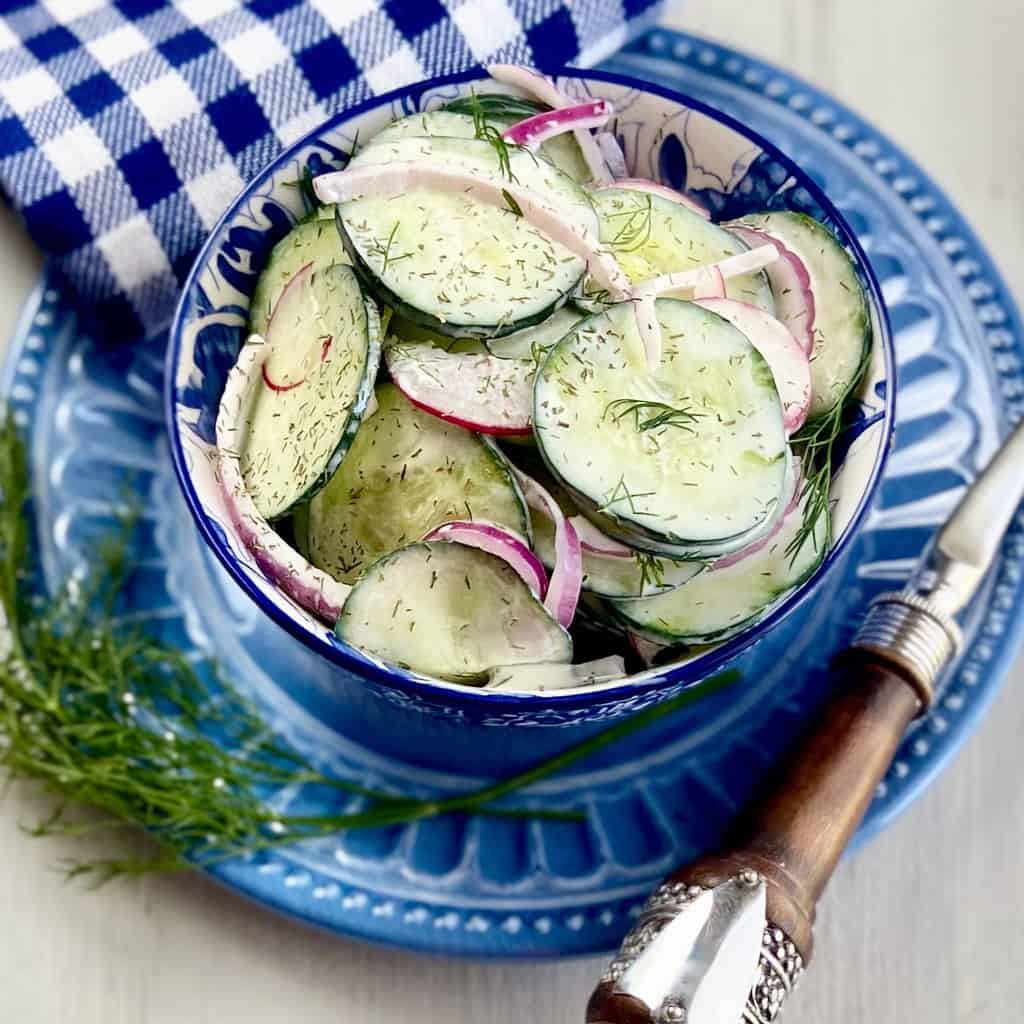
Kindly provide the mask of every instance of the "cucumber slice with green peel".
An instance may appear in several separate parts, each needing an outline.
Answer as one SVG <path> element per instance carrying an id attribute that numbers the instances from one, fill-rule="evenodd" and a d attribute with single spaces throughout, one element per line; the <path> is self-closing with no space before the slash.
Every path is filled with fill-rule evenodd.
<path id="1" fill-rule="evenodd" d="M 526 505 L 503 456 L 482 437 L 415 408 L 393 384 L 381 384 L 376 389 L 377 410 L 365 419 L 346 457 L 335 475 L 310 504 L 307 529 L 309 561 L 341 581 L 353 583 L 368 566 L 395 549 L 416 541 L 443 523 L 459 520 L 487 521 L 530 540 L 530 526 Z"/>
<path id="2" fill-rule="evenodd" d="M 296 549 L 308 560 L 309 555 L 308 532 L 308 516 L 309 504 L 305 503 L 298 506 L 293 510 L 291 520 L 291 529 Z"/>
<path id="3" fill-rule="evenodd" d="M 602 555 L 587 546 L 582 542 L 583 591 L 600 596 L 624 599 L 649 597 L 681 586 L 706 567 L 704 562 L 678 561 L 639 551 L 633 551 L 627 555 Z M 530 508 L 534 552 L 548 569 L 555 565 L 554 524 L 540 509 Z M 578 513 L 565 491 L 546 475 L 542 483 L 568 516 Z"/>
<path id="4" fill-rule="evenodd" d="M 695 269 L 743 252 L 748 248 L 743 241 L 681 204 L 651 193 L 607 187 L 593 193 L 592 199 L 600 221 L 600 240 L 607 244 L 631 282 L 635 284 L 670 273 Z M 774 300 L 766 277 L 761 271 L 732 278 L 725 283 L 726 297 L 756 306 L 774 313 Z"/>
<path id="5" fill-rule="evenodd" d="M 265 337 L 271 315 L 286 286 L 302 268 L 310 264 L 323 268 L 335 263 L 346 265 L 350 263 L 333 222 L 312 217 L 294 226 L 288 234 L 273 247 L 266 266 L 259 276 L 250 302 L 249 315 L 249 331 Z"/>
<path id="6" fill-rule="evenodd" d="M 795 553 L 789 549 L 803 528 L 804 505 L 801 501 L 786 516 L 779 531 L 768 545 L 750 556 L 721 569 L 712 568 L 674 591 L 648 599 L 609 602 L 614 613 L 631 631 L 657 643 L 705 644 L 725 640 L 756 624 L 784 597 L 807 580 L 820 564 L 829 545 L 830 519 L 828 508 L 822 511 L 809 535 Z"/>
<path id="7" fill-rule="evenodd" d="M 496 667 L 490 672 L 487 684 L 487 689 L 523 692 L 546 692 L 569 689 L 622 679 L 627 673 L 621 656 L 611 655 L 603 658 L 575 664 L 541 663 Z"/>
<path id="8" fill-rule="evenodd" d="M 488 340 L 485 344 L 492 354 L 500 358 L 511 359 L 521 359 L 530 358 L 536 361 L 587 315 L 587 314 L 570 302 L 556 311 L 541 323 L 502 337 Z"/>
<path id="9" fill-rule="evenodd" d="M 460 338 L 451 338 L 418 324 L 399 318 L 394 318 L 389 332 L 401 341 L 430 343 L 449 352 L 487 352 L 501 359 L 532 359 L 538 363 L 547 351 L 581 320 L 589 314 L 569 302 L 540 323 L 501 337 L 488 339 Z"/>
<path id="10" fill-rule="evenodd" d="M 470 338 L 454 338 L 446 336 L 421 325 L 396 316 L 390 320 L 388 331 L 391 338 L 396 342 L 432 345 L 447 352 L 461 353 L 488 354 L 489 345 L 482 339 Z"/>
<path id="11" fill-rule="evenodd" d="M 261 381 L 249 396 L 239 462 L 243 481 L 260 515 L 269 520 L 285 515 L 297 504 L 311 498 L 333 475 L 353 439 L 371 395 L 380 357 L 380 324 L 376 306 L 365 298 L 352 268 L 339 263 L 322 268 L 307 267 L 294 277 L 283 294 L 268 325 Z"/>
<path id="12" fill-rule="evenodd" d="M 565 303 L 585 273 L 586 261 L 543 233 L 515 212 L 515 204 L 499 206 L 477 201 L 463 193 L 416 187 L 396 195 L 364 196 L 339 204 L 337 223 L 354 266 L 377 297 L 400 316 L 448 336 L 497 337 L 543 321 Z M 575 225 L 579 232 L 597 237 L 597 219 L 587 196 L 571 178 L 526 151 L 511 147 L 505 170 L 493 144 L 482 140 L 412 137 L 370 146 L 349 163 L 352 170 L 383 164 L 445 166 L 502 187 L 514 175 L 517 189 L 528 191 Z"/>
<path id="13" fill-rule="evenodd" d="M 511 96 L 499 94 L 490 94 L 476 97 L 464 97 L 445 105 L 442 111 L 434 112 L 434 116 L 444 112 L 460 115 L 468 120 L 470 130 L 463 137 L 476 137 L 474 108 L 478 110 L 486 122 L 501 131 L 520 121 L 525 120 L 548 108 L 542 105 Z M 561 170 L 578 182 L 586 182 L 591 178 L 588 166 L 572 133 L 568 132 L 546 142 L 540 147 L 539 152 Z M 467 130 L 462 126 L 460 132 L 436 130 L 432 124 L 425 135 L 463 134 Z"/>
<path id="14" fill-rule="evenodd" d="M 787 211 L 778 211 L 744 217 L 734 222 L 777 238 L 800 258 L 810 275 L 810 289 L 814 297 L 814 346 L 810 358 L 812 397 L 808 417 L 810 423 L 829 412 L 850 393 L 863 371 L 871 344 L 871 321 L 866 297 L 852 259 L 833 234 L 824 226 L 806 215 Z"/>
<path id="15" fill-rule="evenodd" d="M 393 122 L 382 129 L 370 139 L 360 152 L 360 155 L 377 146 L 403 139 L 434 137 L 472 139 L 477 138 L 475 121 L 469 113 L 458 113 L 442 109 L 408 115 Z"/>
<path id="16" fill-rule="evenodd" d="M 464 683 L 485 682 L 492 667 L 544 662 L 569 663 L 572 658 L 572 642 L 568 633 L 556 622 L 513 569 L 500 558 L 468 546 L 442 541 L 409 544 L 374 563 L 353 587 L 336 625 L 336 633 L 342 640 L 389 663 L 438 678 Z"/>
<path id="17" fill-rule="evenodd" d="M 472 117 L 475 110 L 479 110 L 486 120 L 491 123 L 506 121 L 510 123 L 526 119 L 548 108 L 544 104 L 507 93 L 484 93 L 461 96 L 445 104 L 443 110 L 458 113 Z"/>
<path id="18" fill-rule="evenodd" d="M 471 139 L 478 139 L 476 123 L 470 112 L 455 112 L 449 107 L 441 110 L 410 115 L 387 126 L 371 139 L 363 151 L 380 144 L 413 137 L 437 137 Z M 537 152 L 577 182 L 587 181 L 589 175 L 585 162 L 571 132 L 543 143 Z M 537 113 L 538 109 L 529 108 L 521 117 L 485 115 L 485 121 L 499 132 Z"/>
<path id="19" fill-rule="evenodd" d="M 744 335 L 722 318 L 692 303 L 662 298 L 654 306 L 664 341 L 661 363 L 649 371 L 632 302 L 619 303 L 581 322 L 551 350 L 535 377 L 534 424 L 538 445 L 547 464 L 581 511 L 604 532 L 636 548 L 679 559 L 711 558 L 745 546 L 769 529 L 784 489 L 788 461 L 781 403 L 770 369 Z"/>

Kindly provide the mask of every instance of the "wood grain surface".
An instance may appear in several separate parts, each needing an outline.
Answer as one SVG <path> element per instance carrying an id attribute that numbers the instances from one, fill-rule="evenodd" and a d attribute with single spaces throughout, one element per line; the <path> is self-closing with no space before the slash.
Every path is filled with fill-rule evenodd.
<path id="1" fill-rule="evenodd" d="M 16 791 L 0 798 L 0 1024 L 362 1024 L 415 1021 L 436 1024 L 568 1024 L 582 1020 L 587 996 L 602 966 L 596 959 L 535 965 L 488 965 L 427 959 L 348 943 L 278 918 L 199 877 L 165 877 L 91 892 L 64 884 L 54 868 L 62 853 L 59 844 L 29 839 L 17 827 L 34 813 L 30 799 Z M 788 1024 L 999 1024 L 1019 1020 L 1019 980 L 1024 964 L 1024 789 L 1019 782 L 1024 712 L 1020 662 L 991 712 L 954 765 L 903 818 L 858 856 L 843 863 L 819 910 L 815 962 L 788 1008 Z M 960 204 L 1001 265 L 1019 300 L 1024 294 L 1024 215 L 1019 170 L 1024 164 L 1024 95 L 1020 41 L 1024 36 L 1024 5 L 987 0 L 691 0 L 668 13 L 667 20 L 780 63 L 830 91 L 878 124 L 925 165 Z M 7 336 L 40 263 L 7 214 L 0 216 L 0 339 Z"/>

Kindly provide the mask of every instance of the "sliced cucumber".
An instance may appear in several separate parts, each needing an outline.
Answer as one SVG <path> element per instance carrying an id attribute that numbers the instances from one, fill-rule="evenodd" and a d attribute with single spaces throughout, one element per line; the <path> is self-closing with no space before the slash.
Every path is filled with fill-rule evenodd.
<path id="1" fill-rule="evenodd" d="M 442 110 L 467 116 L 473 130 L 469 133 L 469 137 L 475 136 L 474 109 L 478 110 L 486 122 L 501 131 L 546 109 L 543 105 L 505 94 L 488 94 L 475 97 L 462 97 L 446 105 Z M 556 166 L 578 182 L 585 182 L 590 179 L 590 172 L 573 134 L 568 132 L 549 140 L 540 147 L 540 152 Z M 433 130 L 424 134 L 448 134 Z"/>
<path id="2" fill-rule="evenodd" d="M 498 338 L 484 339 L 448 337 L 421 325 L 397 317 L 391 322 L 390 333 L 402 342 L 431 343 L 449 352 L 487 352 L 501 359 L 533 359 L 537 361 L 558 341 L 588 314 L 569 302 L 540 323 Z"/>
<path id="3" fill-rule="evenodd" d="M 544 104 L 507 93 L 484 93 L 460 96 L 444 105 L 443 110 L 460 113 L 472 117 L 475 110 L 479 110 L 489 123 L 504 122 L 513 123 L 526 119 L 546 109 Z"/>
<path id="4" fill-rule="evenodd" d="M 802 527 L 804 510 L 802 502 L 788 513 L 778 533 L 764 548 L 722 569 L 712 569 L 669 593 L 642 600 L 610 602 L 615 614 L 631 630 L 650 640 L 660 643 L 704 644 L 724 640 L 754 625 L 783 597 L 806 580 L 820 564 L 829 543 L 829 511 L 823 510 L 795 556 L 789 549 Z"/>
<path id="5" fill-rule="evenodd" d="M 584 543 L 582 547 L 583 577 L 583 589 L 591 594 L 626 599 L 652 596 L 679 587 L 705 568 L 703 562 L 679 561 L 636 550 L 632 556 L 603 556 L 590 551 Z M 530 508 L 534 551 L 548 569 L 555 565 L 554 526 L 550 518 L 537 509 Z M 568 516 L 579 514 L 565 491 L 545 473 L 542 484 Z"/>
<path id="6" fill-rule="evenodd" d="M 365 298 L 352 268 L 341 264 L 301 271 L 276 307 L 266 335 L 268 352 L 262 365 L 262 378 L 250 398 L 240 462 L 243 481 L 259 513 L 269 520 L 283 515 L 298 503 L 309 499 L 329 480 L 347 451 L 371 396 L 380 356 L 380 324 L 376 306 Z"/>
<path id="7" fill-rule="evenodd" d="M 470 139 L 476 138 L 476 128 L 473 116 L 442 109 L 433 111 L 412 114 L 392 122 L 372 137 L 361 152 L 383 144 L 409 138 L 440 137 Z"/>
<path id="8" fill-rule="evenodd" d="M 637 548 L 682 559 L 713 557 L 745 546 L 769 529 L 783 491 L 788 462 L 780 399 L 769 367 L 742 333 L 720 317 L 691 303 L 663 298 L 654 306 L 663 336 L 663 357 L 656 371 L 648 370 L 632 302 L 620 303 L 583 321 L 553 348 L 537 374 L 534 392 L 534 423 L 538 444 L 548 465 L 579 507 L 601 530 Z"/>
<path id="9" fill-rule="evenodd" d="M 556 311 L 541 323 L 499 338 L 491 339 L 485 343 L 493 355 L 507 359 L 530 358 L 537 359 L 557 342 L 588 314 L 571 303 Z"/>
<path id="10" fill-rule="evenodd" d="M 572 657 L 572 641 L 567 632 L 552 618 L 513 569 L 494 555 L 458 543 L 430 542 L 409 545 L 382 558 L 369 568 L 350 593 L 335 628 L 339 638 L 388 662 L 435 677 L 464 683 L 485 681 L 492 667 L 544 662 L 568 663 Z"/>
<path id="11" fill-rule="evenodd" d="M 746 251 L 747 247 L 741 240 L 683 205 L 654 194 L 625 189 L 603 188 L 592 194 L 600 222 L 601 241 L 608 245 L 632 284 L 648 280 L 663 274 L 689 270 L 717 262 L 727 257 Z M 774 312 L 774 301 L 766 276 L 761 272 L 734 277 L 725 284 L 727 297 Z"/>
<path id="12" fill-rule="evenodd" d="M 419 539 L 443 523 L 455 520 L 486 520 L 530 540 L 528 510 L 503 456 L 480 436 L 431 416 L 410 404 L 394 385 L 382 384 L 376 390 L 377 409 L 364 422 L 338 471 L 310 505 L 307 529 L 309 561 L 343 582 L 354 582 L 363 570 L 387 553 Z"/>
<path id="13" fill-rule="evenodd" d="M 249 315 L 249 332 L 264 336 L 273 310 L 286 285 L 308 263 L 324 269 L 333 263 L 349 264 L 349 259 L 345 252 L 333 223 L 312 217 L 295 225 L 287 235 L 273 247 L 266 266 L 259 276 L 250 302 Z"/>
<path id="14" fill-rule="evenodd" d="M 585 261 L 543 234 L 512 209 L 477 202 L 461 194 L 418 188 L 396 196 L 358 198 L 339 205 L 337 223 L 354 266 L 380 300 L 402 317 L 449 336 L 497 337 L 543 321 L 565 302 L 585 272 Z M 441 163 L 501 183 L 509 180 L 491 143 L 474 139 L 409 137 L 368 147 L 349 164 L 354 168 L 383 163 Z M 596 236 L 597 220 L 588 197 L 571 178 L 526 151 L 514 148 L 508 152 L 509 170 L 522 188 L 541 194 L 547 202 Z"/>
<path id="15" fill-rule="evenodd" d="M 490 672 L 487 689 L 524 692 L 545 692 L 568 689 L 621 679 L 627 674 L 622 656 L 611 655 L 599 659 L 575 664 L 557 664 L 546 663 L 496 667 Z"/>
<path id="16" fill-rule="evenodd" d="M 863 371 L 871 344 L 871 325 L 866 296 L 850 256 L 831 232 L 818 222 L 803 214 L 786 211 L 778 211 L 744 217 L 735 223 L 776 236 L 803 261 L 810 277 L 810 287 L 815 299 L 814 346 L 811 356 L 812 397 L 808 420 L 813 421 L 828 412 L 849 394 Z"/>
<path id="17" fill-rule="evenodd" d="M 389 323 L 388 332 L 391 338 L 400 343 L 405 342 L 432 345 L 449 352 L 461 353 L 466 352 L 484 354 L 489 353 L 489 345 L 482 340 L 474 338 L 454 338 L 443 335 L 419 324 L 394 316 Z"/>

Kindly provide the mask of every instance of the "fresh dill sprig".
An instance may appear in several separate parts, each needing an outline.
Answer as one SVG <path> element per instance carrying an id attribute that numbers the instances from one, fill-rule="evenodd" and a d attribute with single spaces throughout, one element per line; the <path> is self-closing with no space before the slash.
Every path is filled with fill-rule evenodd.
<path id="1" fill-rule="evenodd" d="M 283 183 L 288 187 L 292 187 L 298 189 L 302 198 L 305 209 L 309 212 L 320 208 L 321 204 L 313 186 L 314 175 L 312 169 L 307 165 L 298 179 Z"/>
<path id="2" fill-rule="evenodd" d="M 866 348 L 846 390 L 827 413 L 804 426 L 793 435 L 791 442 L 801 461 L 802 482 L 799 497 L 802 507 L 800 528 L 787 546 L 786 551 L 792 565 L 809 539 L 816 546 L 817 525 L 821 517 L 830 515 L 830 493 L 833 471 L 834 447 L 846 431 L 845 415 L 849 399 L 861 380 L 870 359 L 870 350 Z"/>
<path id="3" fill-rule="evenodd" d="M 410 258 L 414 253 L 409 252 L 396 256 L 391 256 L 391 249 L 396 235 L 400 226 L 400 222 L 396 220 L 384 245 L 376 240 L 371 248 L 371 251 L 382 256 L 382 264 L 380 272 L 382 274 L 386 272 L 389 265 L 404 259 Z"/>
<path id="4" fill-rule="evenodd" d="M 653 226 L 653 208 L 651 196 L 644 193 L 641 205 L 628 209 L 605 214 L 605 219 L 612 222 L 623 220 L 609 244 L 620 252 L 634 252 L 644 247 L 650 239 Z"/>
<path id="5" fill-rule="evenodd" d="M 602 418 L 610 418 L 615 423 L 633 415 L 635 429 L 639 432 L 670 426 L 682 428 L 694 434 L 693 425 L 704 415 L 694 411 L 688 406 L 676 407 L 657 401 L 622 398 L 609 402 L 604 411 Z"/>
<path id="6" fill-rule="evenodd" d="M 29 494 L 25 449 L 11 418 L 0 420 L 0 618 L 0 766 L 13 780 L 38 783 L 57 800 L 54 811 L 27 831 L 36 836 L 113 834 L 129 825 L 143 828 L 162 848 L 154 855 L 131 855 L 73 863 L 68 875 L 90 877 L 97 885 L 116 877 L 211 865 L 240 855 L 358 828 L 397 825 L 455 812 L 579 821 L 584 817 L 577 811 L 492 807 L 495 802 L 566 767 L 644 726 L 734 682 L 736 673 L 714 677 L 515 776 L 471 792 L 443 799 L 420 799 L 379 791 L 323 773 L 275 736 L 256 708 L 210 666 L 196 666 L 180 651 L 124 623 L 118 612 L 130 605 L 133 565 L 127 533 L 102 546 L 90 580 L 71 583 L 50 599 L 32 599 L 26 504 Z M 283 789 L 298 786 L 339 794 L 338 813 L 294 815 L 274 810 L 272 797 Z"/>
<path id="7" fill-rule="evenodd" d="M 792 438 L 793 445 L 800 453 L 802 480 L 799 497 L 802 507 L 800 528 L 785 549 L 792 565 L 809 539 L 816 546 L 816 529 L 820 517 L 830 513 L 830 494 L 834 445 L 843 432 L 844 402 L 837 402 L 833 409 L 812 423 L 804 426 Z"/>
<path id="8" fill-rule="evenodd" d="M 511 169 L 510 156 L 511 146 L 504 138 L 499 130 L 487 120 L 486 114 L 478 96 L 474 92 L 469 99 L 468 104 L 473 121 L 475 138 L 489 143 L 494 149 L 502 175 L 515 184 L 518 180 Z M 516 212 L 513 199 L 509 206 Z M 511 198 L 505 193 L 507 200 Z M 521 209 L 518 213 L 521 217 Z"/>

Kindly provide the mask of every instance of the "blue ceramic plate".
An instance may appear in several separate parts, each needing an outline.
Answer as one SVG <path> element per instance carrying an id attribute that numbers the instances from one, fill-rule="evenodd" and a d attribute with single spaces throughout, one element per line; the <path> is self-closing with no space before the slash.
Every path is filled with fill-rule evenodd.
<path id="1" fill-rule="evenodd" d="M 948 199 L 888 141 L 822 94 L 767 65 L 689 37 L 655 30 L 603 66 L 694 95 L 746 122 L 787 152 L 817 179 L 856 230 L 883 285 L 895 333 L 899 377 L 896 443 L 881 490 L 843 569 L 832 574 L 820 593 L 741 659 L 744 690 L 701 706 L 699 718 L 679 717 L 534 790 L 529 797 L 539 806 L 573 804 L 587 809 L 586 825 L 452 817 L 401 828 L 355 833 L 222 865 L 215 872 L 222 881 L 272 907 L 343 934 L 440 953 L 531 957 L 600 952 L 615 946 L 651 886 L 666 870 L 712 844 L 754 781 L 787 743 L 824 692 L 826 662 L 847 639 L 871 595 L 900 581 L 961 490 L 1024 409 L 1024 344 L 1020 320 L 992 263 Z M 472 761 L 458 761 L 458 773 L 412 765 L 329 715 L 298 705 L 288 694 L 290 664 L 283 638 L 210 556 L 180 499 L 163 435 L 161 405 L 162 349 L 108 350 L 81 330 L 54 277 L 46 277 L 29 306 L 9 355 L 3 384 L 30 439 L 42 579 L 50 588 L 82 563 L 94 538 L 112 527 L 109 494 L 130 485 L 145 498 L 143 577 L 136 615 L 190 654 L 212 653 L 288 739 L 320 767 L 382 789 L 450 793 L 478 784 Z M 935 708 L 909 735 L 868 814 L 861 840 L 885 826 L 943 767 L 991 699 L 1016 649 L 1020 633 L 1024 523 L 1016 523 L 1005 542 L 999 563 L 965 624 L 966 650 Z M 310 797 L 285 790 L 275 800 L 284 809 Z"/>

